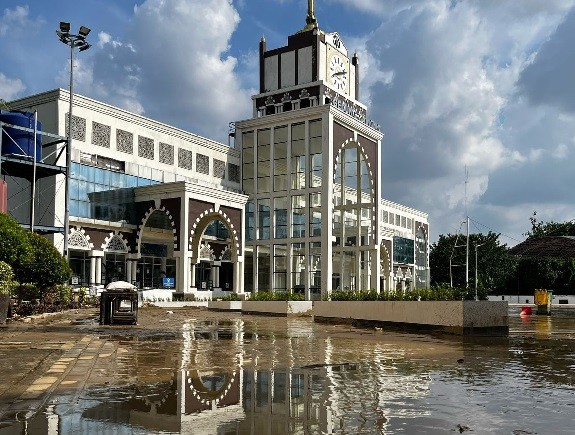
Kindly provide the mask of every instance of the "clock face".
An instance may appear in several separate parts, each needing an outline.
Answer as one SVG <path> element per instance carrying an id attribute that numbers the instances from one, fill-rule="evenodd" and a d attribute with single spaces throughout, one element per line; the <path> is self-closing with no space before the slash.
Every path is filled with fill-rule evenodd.
<path id="1" fill-rule="evenodd" d="M 338 55 L 333 55 L 330 60 L 329 67 L 328 78 L 331 84 L 339 91 L 345 91 L 347 87 L 348 74 L 346 62 Z"/>

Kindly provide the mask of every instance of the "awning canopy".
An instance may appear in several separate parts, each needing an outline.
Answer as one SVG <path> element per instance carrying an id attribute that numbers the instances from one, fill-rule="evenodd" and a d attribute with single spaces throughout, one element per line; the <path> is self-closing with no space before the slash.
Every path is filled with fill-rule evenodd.
<path id="1" fill-rule="evenodd" d="M 557 257 L 566 258 L 575 258 L 575 236 L 544 236 L 542 237 L 532 237 L 517 245 L 510 249 L 509 253 L 512 255 L 535 256 Z"/>

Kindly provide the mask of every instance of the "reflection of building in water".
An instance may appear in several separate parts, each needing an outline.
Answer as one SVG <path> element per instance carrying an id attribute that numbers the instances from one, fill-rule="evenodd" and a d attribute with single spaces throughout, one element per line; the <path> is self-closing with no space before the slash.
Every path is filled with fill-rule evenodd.
<path id="1" fill-rule="evenodd" d="M 396 417 L 422 416 L 425 412 L 414 406 L 414 400 L 427 395 L 430 381 L 428 376 L 408 367 L 394 364 L 404 358 L 402 352 L 391 345 L 357 342 L 352 345 L 340 340 L 313 338 L 313 328 L 309 322 L 296 319 L 288 321 L 287 329 L 276 334 L 251 324 L 248 329 L 242 319 L 224 322 L 187 322 L 183 329 L 183 339 L 166 336 L 164 340 L 127 342 L 119 344 L 113 375 L 109 385 L 103 383 L 82 391 L 82 397 L 60 395 L 48 409 L 25 423 L 32 433 L 62 434 L 75 433 L 116 433 L 121 434 L 162 431 L 179 433 L 244 434 L 333 433 L 340 431 L 351 433 L 380 433 Z M 13 426 L 7 431 L 0 430 L 0 435 L 15 433 Z"/>

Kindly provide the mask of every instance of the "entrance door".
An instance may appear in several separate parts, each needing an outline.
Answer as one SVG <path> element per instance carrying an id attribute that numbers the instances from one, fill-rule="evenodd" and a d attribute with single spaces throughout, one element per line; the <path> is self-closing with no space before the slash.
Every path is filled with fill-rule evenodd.
<path id="1" fill-rule="evenodd" d="M 233 291 L 233 264 L 229 262 L 222 262 L 220 268 L 220 273 L 219 280 L 221 289 L 225 291 Z"/>
<path id="2" fill-rule="evenodd" d="M 198 290 L 211 290 L 213 286 L 211 279 L 211 263 L 206 261 L 201 261 L 196 267 L 196 283 Z"/>

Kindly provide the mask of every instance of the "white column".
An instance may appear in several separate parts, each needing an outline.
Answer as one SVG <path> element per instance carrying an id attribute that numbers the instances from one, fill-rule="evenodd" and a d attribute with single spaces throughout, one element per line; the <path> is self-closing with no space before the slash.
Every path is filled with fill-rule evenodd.
<path id="1" fill-rule="evenodd" d="M 244 279 L 243 272 L 243 262 L 236 260 L 234 264 L 233 277 L 233 293 L 243 293 L 243 277 Z M 258 279 L 255 276 L 254 279 Z"/>
<path id="2" fill-rule="evenodd" d="M 102 281 L 101 277 L 102 265 L 102 257 L 97 257 L 95 258 L 96 262 L 95 272 L 96 276 L 96 285 L 101 285 L 101 281 Z"/>
<path id="3" fill-rule="evenodd" d="M 126 281 L 130 283 L 133 281 L 132 276 L 132 269 L 131 264 L 132 266 L 132 262 L 131 260 L 127 260 L 126 263 Z"/>
<path id="4" fill-rule="evenodd" d="M 214 277 L 213 286 L 217 288 L 221 288 L 220 283 L 220 279 L 221 261 L 214 261 L 213 266 L 214 271 L 213 274 Z"/>
<path id="5" fill-rule="evenodd" d="M 370 287 L 376 290 L 378 294 L 381 292 L 380 284 L 381 280 L 380 279 L 380 275 L 382 271 L 380 267 L 380 246 L 376 242 L 375 249 L 369 251 L 371 255 L 370 262 L 371 260 L 371 270 Z"/>
<path id="6" fill-rule="evenodd" d="M 132 281 L 137 281 L 137 260 L 132 260 L 130 266 L 132 270 Z"/>
<path id="7" fill-rule="evenodd" d="M 90 286 L 94 286 L 96 283 L 96 259 L 95 257 L 91 257 L 90 260 Z"/>
<path id="8" fill-rule="evenodd" d="M 190 268 L 191 274 L 191 286 L 192 288 L 196 288 L 196 283 L 195 281 L 196 275 L 195 271 L 196 265 L 197 264 L 192 261 L 194 260 L 191 260 Z"/>
<path id="9" fill-rule="evenodd" d="M 187 271 L 189 287 L 193 288 L 195 283 L 194 276 L 194 266 L 192 263 L 190 258 L 185 259 L 185 266 Z"/>

